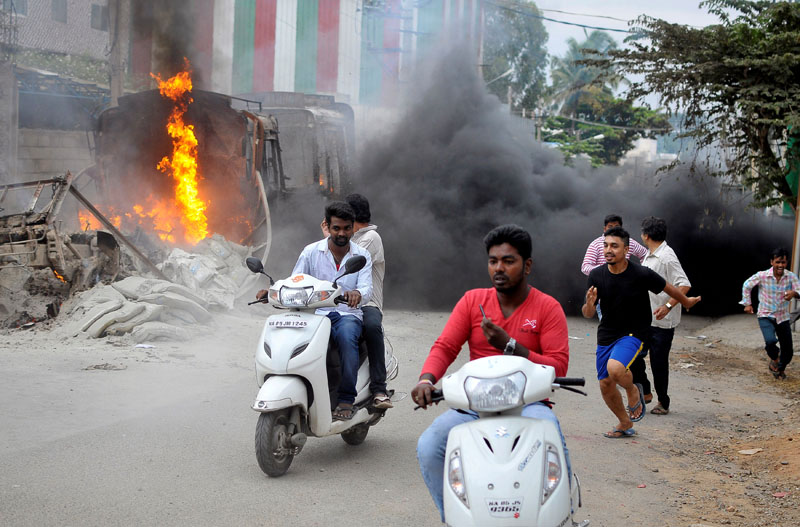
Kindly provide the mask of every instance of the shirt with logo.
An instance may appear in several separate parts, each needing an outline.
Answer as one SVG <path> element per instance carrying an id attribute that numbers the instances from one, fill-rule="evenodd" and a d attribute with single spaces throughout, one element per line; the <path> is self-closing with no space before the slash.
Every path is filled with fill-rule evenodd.
<path id="1" fill-rule="evenodd" d="M 529 350 L 528 359 L 535 363 L 553 366 L 557 376 L 566 376 L 569 360 L 569 340 L 566 318 L 560 303 L 552 297 L 532 287 L 525 301 L 507 319 L 503 314 L 494 288 L 469 290 L 457 303 L 441 334 L 432 347 L 420 373 L 431 373 L 438 381 L 458 355 L 465 342 L 469 345 L 470 360 L 504 353 L 488 343 L 481 327 L 482 315 L 479 305 L 483 306 L 487 317 L 503 329 L 520 344 Z"/>

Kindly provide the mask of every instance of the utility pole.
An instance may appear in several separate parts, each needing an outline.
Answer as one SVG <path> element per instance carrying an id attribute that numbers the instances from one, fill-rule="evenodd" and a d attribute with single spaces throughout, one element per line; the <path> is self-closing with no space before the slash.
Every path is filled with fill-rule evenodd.
<path id="1" fill-rule="evenodd" d="M 124 79 L 125 67 L 123 58 L 128 47 L 129 37 L 130 4 L 128 0 L 108 0 L 109 57 L 111 106 L 118 106 L 118 100 L 124 93 Z"/>

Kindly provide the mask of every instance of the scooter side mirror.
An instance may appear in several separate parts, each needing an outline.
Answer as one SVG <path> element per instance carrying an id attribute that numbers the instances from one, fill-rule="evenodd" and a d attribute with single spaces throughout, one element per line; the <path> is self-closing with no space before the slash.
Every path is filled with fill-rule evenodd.
<path id="1" fill-rule="evenodd" d="M 350 258 L 345 264 L 345 271 L 344 275 L 351 274 L 359 271 L 365 267 L 366 263 L 366 257 L 359 255 Z"/>
<path id="2" fill-rule="evenodd" d="M 248 257 L 245 262 L 249 270 L 254 273 L 258 273 L 263 274 L 269 278 L 270 285 L 274 285 L 274 281 L 272 277 L 265 272 L 262 262 L 258 258 L 254 257 Z"/>
<path id="3" fill-rule="evenodd" d="M 355 273 L 363 269 L 366 264 L 366 257 L 359 255 L 352 257 L 345 262 L 345 272 L 335 279 L 333 283 L 334 287 L 336 287 L 338 279 L 344 276 Z"/>
<path id="4" fill-rule="evenodd" d="M 249 270 L 254 273 L 262 273 L 264 270 L 262 262 L 258 258 L 254 257 L 248 257 L 245 262 Z"/>

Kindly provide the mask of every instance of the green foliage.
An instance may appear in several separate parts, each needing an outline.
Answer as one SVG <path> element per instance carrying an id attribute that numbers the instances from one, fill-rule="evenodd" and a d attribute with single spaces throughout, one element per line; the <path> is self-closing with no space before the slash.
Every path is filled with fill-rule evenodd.
<path id="1" fill-rule="evenodd" d="M 666 115 L 645 107 L 634 106 L 627 100 L 615 98 L 603 88 L 595 86 L 581 91 L 575 102 L 575 112 L 582 120 L 600 124 L 590 124 L 577 122 L 570 118 L 557 116 L 549 118 L 544 126 L 551 131 L 549 136 L 545 136 L 545 141 L 559 143 L 558 147 L 568 159 L 579 154 L 588 154 L 593 166 L 618 164 L 626 153 L 633 148 L 636 140 L 640 138 L 655 138 L 656 134 L 671 128 Z"/>
<path id="2" fill-rule="evenodd" d="M 109 80 L 108 62 L 83 55 L 74 55 L 34 49 L 19 49 L 16 53 L 16 62 L 20 65 L 52 72 L 70 78 L 102 84 L 108 84 Z"/>
<path id="3" fill-rule="evenodd" d="M 559 110 L 562 115 L 575 116 L 579 101 L 597 93 L 598 85 L 603 92 L 610 94 L 623 79 L 615 75 L 612 67 L 607 64 L 602 67 L 597 67 L 585 62 L 590 59 L 597 60 L 608 57 L 608 52 L 618 47 L 616 41 L 606 32 L 595 30 L 583 42 L 579 42 L 573 38 L 568 39 L 568 52 L 562 57 L 553 57 L 551 61 L 551 75 L 552 83 L 550 100 Z"/>
<path id="4" fill-rule="evenodd" d="M 787 169 L 781 155 L 786 149 L 790 126 L 800 129 L 800 3 L 780 1 L 709 0 L 700 4 L 721 18 L 721 24 L 697 29 L 647 17 L 638 18 L 638 36 L 630 39 L 631 49 L 611 51 L 611 59 L 595 61 L 596 68 L 615 67 L 620 73 L 639 76 L 642 80 L 630 85 L 629 97 L 635 99 L 656 91 L 662 105 L 683 115 L 682 136 L 695 140 L 699 152 L 706 152 L 705 162 L 697 153 L 692 157 L 691 168 L 696 168 L 700 161 L 712 175 L 725 177 L 754 189 L 755 205 L 772 205 L 783 201 L 795 204 L 796 198 L 786 179 Z"/>
<path id="5" fill-rule="evenodd" d="M 487 88 L 505 102 L 507 101 L 508 88 L 511 87 L 513 108 L 538 108 L 546 88 L 545 68 L 547 64 L 547 52 L 545 46 L 548 36 L 540 19 L 527 16 L 540 14 L 534 2 L 508 1 L 485 3 L 485 10 L 483 76 L 486 82 L 490 82 Z M 511 75 L 495 80 L 510 69 L 514 69 Z"/>

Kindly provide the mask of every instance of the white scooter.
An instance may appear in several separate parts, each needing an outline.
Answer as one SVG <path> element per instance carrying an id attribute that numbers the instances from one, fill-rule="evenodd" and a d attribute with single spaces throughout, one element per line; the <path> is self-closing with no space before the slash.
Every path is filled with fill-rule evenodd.
<path id="1" fill-rule="evenodd" d="M 355 413 L 352 419 L 345 421 L 333 421 L 331 411 L 340 376 L 338 356 L 335 350 L 329 353 L 330 318 L 313 313 L 317 308 L 334 306 L 345 301 L 340 295 L 344 292 L 337 284 L 300 274 L 275 282 L 264 271 L 261 261 L 252 257 L 245 260 L 248 268 L 269 278 L 271 286 L 266 298 L 249 304 L 268 302 L 289 312 L 270 316 L 267 320 L 256 350 L 255 361 L 257 381 L 260 389 L 252 408 L 260 413 L 255 436 L 256 458 L 261 469 L 269 476 L 276 477 L 285 474 L 296 455 L 301 451 L 309 435 L 319 437 L 340 434 L 347 444 L 358 445 L 365 440 L 370 426 L 376 425 L 387 410 L 372 408 L 369 387 L 369 367 L 365 359 L 367 349 L 363 345 L 356 387 Z M 362 256 L 354 256 L 346 261 L 343 276 L 357 272 L 365 266 L 367 260 Z M 387 345 L 387 380 L 393 380 L 398 374 L 398 363 Z"/>
<path id="2" fill-rule="evenodd" d="M 549 421 L 522 417 L 521 412 L 526 404 L 544 400 L 556 389 L 561 388 L 587 395 L 569 386 L 584 386 L 583 378 L 556 378 L 554 367 L 535 364 L 525 358 L 513 356 L 493 356 L 470 361 L 456 372 L 443 378 L 441 390 L 433 390 L 433 401 L 445 400 L 450 407 L 459 410 L 471 410 L 479 414 L 479 419 L 456 426 L 450 431 L 446 447 L 443 500 L 446 524 L 453 527 L 472 526 L 536 526 L 540 527 L 587 526 L 589 521 L 578 524 L 573 519 L 573 511 L 581 506 L 580 483 L 573 470 L 572 481 L 568 481 L 566 460 L 561 439 L 555 424 Z"/>

